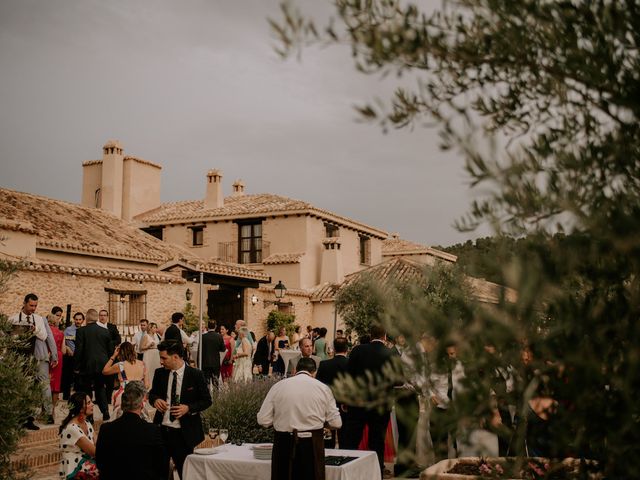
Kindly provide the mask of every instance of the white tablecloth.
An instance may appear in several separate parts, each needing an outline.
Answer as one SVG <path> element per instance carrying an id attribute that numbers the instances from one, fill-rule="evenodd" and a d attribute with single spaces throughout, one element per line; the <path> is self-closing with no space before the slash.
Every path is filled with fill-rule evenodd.
<path id="1" fill-rule="evenodd" d="M 191 454 L 187 457 L 183 470 L 182 480 L 270 480 L 271 474 L 271 461 L 253 459 L 253 452 L 250 448 L 250 443 L 241 446 L 231 445 L 225 445 L 225 451 L 212 455 Z M 331 455 L 359 457 L 341 466 L 326 466 L 326 480 L 380 480 L 381 476 L 376 454 L 371 451 L 359 451 L 335 449 L 327 449 L 324 454 Z"/>
<path id="2" fill-rule="evenodd" d="M 289 365 L 292 360 L 301 356 L 301 352 L 299 350 L 285 349 L 280 349 L 279 354 L 283 359 L 285 367 L 285 376 L 289 369 Z"/>

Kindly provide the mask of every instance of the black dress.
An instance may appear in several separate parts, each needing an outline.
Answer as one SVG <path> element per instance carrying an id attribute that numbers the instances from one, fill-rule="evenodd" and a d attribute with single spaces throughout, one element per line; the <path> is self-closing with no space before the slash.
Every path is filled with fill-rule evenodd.
<path id="1" fill-rule="evenodd" d="M 285 375 L 285 367 L 283 357 L 279 355 L 273 366 L 273 374 Z M 278 349 L 287 349 L 289 341 L 285 339 L 286 340 L 278 340 Z"/>

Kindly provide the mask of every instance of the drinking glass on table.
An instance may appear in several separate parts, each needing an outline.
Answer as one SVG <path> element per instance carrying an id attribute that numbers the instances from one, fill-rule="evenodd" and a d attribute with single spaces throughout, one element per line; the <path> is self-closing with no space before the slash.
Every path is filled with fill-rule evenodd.
<path id="1" fill-rule="evenodd" d="M 210 427 L 208 430 L 208 434 L 211 440 L 215 442 L 219 435 L 219 432 L 217 428 Z"/>
<path id="2" fill-rule="evenodd" d="M 223 450 L 225 450 L 224 446 L 228 437 L 228 429 L 223 429 L 221 428 L 219 432 L 219 438 L 222 440 L 223 444 Z"/>

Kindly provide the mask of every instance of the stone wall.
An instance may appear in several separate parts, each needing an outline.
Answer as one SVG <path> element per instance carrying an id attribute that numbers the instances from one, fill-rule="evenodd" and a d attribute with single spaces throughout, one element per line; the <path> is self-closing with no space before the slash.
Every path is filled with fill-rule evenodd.
<path id="1" fill-rule="evenodd" d="M 38 313 L 44 316 L 51 311 L 52 306 L 57 305 L 65 309 L 67 304 L 71 304 L 72 314 L 77 311 L 86 312 L 89 308 L 108 309 L 109 294 L 104 288 L 135 291 L 146 290 L 146 318 L 163 326 L 169 325 L 171 314 L 176 311 L 182 311 L 186 305 L 185 295 L 188 285 L 182 281 L 170 283 L 129 281 L 123 280 L 107 280 L 107 278 L 77 275 L 71 275 L 67 273 L 37 272 L 27 270 L 18 272 L 8 283 L 5 292 L 0 295 L 0 312 L 11 316 L 21 308 L 24 296 L 28 293 L 35 293 L 39 298 Z"/>
<path id="2" fill-rule="evenodd" d="M 269 312 L 277 308 L 275 305 L 270 305 L 264 306 L 263 300 L 276 301 L 273 292 L 266 289 L 247 289 L 245 297 L 245 319 L 250 330 L 255 333 L 258 339 L 266 332 L 266 320 Z M 313 305 L 307 295 L 288 293 L 284 301 L 294 303 L 292 312 L 296 316 L 295 323 L 301 326 L 301 330 L 305 329 L 306 325 L 312 325 L 313 317 Z M 258 298 L 258 303 L 254 305 L 251 304 L 251 296 L 255 294 Z"/>

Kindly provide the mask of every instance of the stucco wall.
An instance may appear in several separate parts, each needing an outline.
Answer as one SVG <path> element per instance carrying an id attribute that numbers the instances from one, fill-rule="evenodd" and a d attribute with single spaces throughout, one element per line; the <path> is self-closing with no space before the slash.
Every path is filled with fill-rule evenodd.
<path id="1" fill-rule="evenodd" d="M 36 236 L 32 234 L 0 228 L 0 253 L 20 257 L 35 257 L 36 249 Z"/>
<path id="2" fill-rule="evenodd" d="M 332 342 L 334 338 L 334 302 L 330 301 L 323 302 L 313 302 L 313 320 L 311 324 L 314 327 L 323 327 L 327 329 L 327 334 L 326 338 L 328 342 Z M 336 319 L 337 329 L 345 329 L 344 323 L 339 316 Z"/>
<path id="3" fill-rule="evenodd" d="M 92 208 L 96 207 L 95 199 L 96 195 L 96 190 L 101 187 L 102 179 L 102 163 L 97 164 L 83 165 L 83 173 L 82 196 L 81 205 Z M 96 206 L 100 208 L 100 205 Z"/>
<path id="4" fill-rule="evenodd" d="M 134 159 L 130 158 L 124 161 L 123 180 L 122 218 L 128 220 L 141 213 L 158 207 L 161 203 L 160 199 L 161 177 L 161 169 L 155 166 L 139 162 Z"/>

